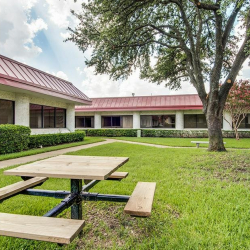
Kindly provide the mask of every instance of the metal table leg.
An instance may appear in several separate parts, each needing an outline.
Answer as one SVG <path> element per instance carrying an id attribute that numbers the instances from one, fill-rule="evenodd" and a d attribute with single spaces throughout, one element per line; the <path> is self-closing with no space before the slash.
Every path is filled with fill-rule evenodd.
<path id="1" fill-rule="evenodd" d="M 71 179 L 71 191 L 72 195 L 73 193 L 78 195 L 78 197 L 76 201 L 71 207 L 71 219 L 76 219 L 81 220 L 82 218 L 82 200 L 80 196 L 80 192 L 82 191 L 82 180 L 80 179 Z"/>

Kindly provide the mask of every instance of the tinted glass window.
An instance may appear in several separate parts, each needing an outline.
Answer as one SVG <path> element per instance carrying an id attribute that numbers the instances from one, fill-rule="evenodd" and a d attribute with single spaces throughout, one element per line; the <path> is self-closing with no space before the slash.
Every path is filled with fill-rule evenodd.
<path id="1" fill-rule="evenodd" d="M 207 128 L 207 126 L 206 119 L 204 114 L 195 114 L 193 115 L 184 115 L 184 128 Z"/>
<path id="2" fill-rule="evenodd" d="M 242 121 L 239 126 L 240 129 L 243 129 L 248 128 L 249 130 L 250 126 L 250 114 L 248 114 Z"/>
<path id="3" fill-rule="evenodd" d="M 55 128 L 55 109 L 54 107 L 44 106 L 43 110 L 44 124 L 44 128 Z"/>
<path id="4" fill-rule="evenodd" d="M 148 115 L 144 116 L 141 116 L 140 118 L 141 124 L 141 128 L 175 128 L 175 116 L 173 115 Z"/>
<path id="5" fill-rule="evenodd" d="M 5 100 L 1 100 L 0 98 L 0 124 L 14 124 L 14 103 L 13 101 Z"/>
<path id="6" fill-rule="evenodd" d="M 122 117 L 118 116 L 112 116 L 108 117 L 102 117 L 102 127 L 122 127 Z"/>
<path id="7" fill-rule="evenodd" d="M 55 118 L 56 122 L 55 120 L 56 124 L 56 128 L 65 128 L 66 126 L 66 110 L 61 108 L 56 108 L 56 120 Z"/>
<path id="8" fill-rule="evenodd" d="M 85 128 L 83 127 L 89 128 L 93 128 L 94 126 L 94 117 L 92 116 L 86 117 L 82 116 L 80 117 L 76 116 L 75 118 L 75 122 L 76 128 Z"/>
<path id="9" fill-rule="evenodd" d="M 42 121 L 43 123 L 42 116 L 42 107 L 41 105 L 31 104 L 30 105 L 30 127 L 33 128 L 42 128 Z"/>

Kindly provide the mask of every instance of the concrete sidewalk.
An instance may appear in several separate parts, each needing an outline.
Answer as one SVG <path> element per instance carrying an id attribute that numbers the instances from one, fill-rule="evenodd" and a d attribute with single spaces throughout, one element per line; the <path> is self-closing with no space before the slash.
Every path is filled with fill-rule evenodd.
<path id="1" fill-rule="evenodd" d="M 182 147 L 176 147 L 168 146 L 153 144 L 136 142 L 119 140 L 113 139 L 106 139 L 106 141 L 89 144 L 58 150 L 47 152 L 29 156 L 26 156 L 18 158 L 2 161 L 0 161 L 0 169 L 16 165 L 22 164 L 26 164 L 26 163 L 35 161 L 55 156 L 59 155 L 84 149 L 91 148 L 96 146 L 103 145 L 116 142 L 123 143 L 134 144 L 138 145 L 154 147 L 159 148 L 184 148 Z M 193 148 L 195 147 L 191 147 L 189 148 Z M 187 148 L 189 147 L 184 147 Z"/>
<path id="2" fill-rule="evenodd" d="M 106 141 L 89 144 L 79 146 L 52 151 L 34 155 L 17 158 L 3 161 L 0 161 L 0 169 L 15 165 L 24 164 L 30 162 L 39 160 L 55 156 L 63 154 L 80 150 L 90 148 L 101 145 L 103 145 L 113 142 L 108 140 Z"/>

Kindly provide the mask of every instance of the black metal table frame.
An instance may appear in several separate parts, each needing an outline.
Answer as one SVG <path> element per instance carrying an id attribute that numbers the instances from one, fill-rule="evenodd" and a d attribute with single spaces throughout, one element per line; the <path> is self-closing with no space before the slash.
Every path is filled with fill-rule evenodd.
<path id="1" fill-rule="evenodd" d="M 123 195 L 113 195 L 107 194 L 91 193 L 87 192 L 101 180 L 92 180 L 87 185 L 82 186 L 83 179 L 71 179 L 71 192 L 67 191 L 55 191 L 49 190 L 31 189 L 27 189 L 19 193 L 20 194 L 32 195 L 36 196 L 51 197 L 61 199 L 63 199 L 60 204 L 59 204 L 44 215 L 44 217 L 55 217 L 68 208 L 71 207 L 71 219 L 75 219 L 82 220 L 82 200 L 89 201 L 104 201 L 123 202 L 127 202 L 131 196 Z"/>

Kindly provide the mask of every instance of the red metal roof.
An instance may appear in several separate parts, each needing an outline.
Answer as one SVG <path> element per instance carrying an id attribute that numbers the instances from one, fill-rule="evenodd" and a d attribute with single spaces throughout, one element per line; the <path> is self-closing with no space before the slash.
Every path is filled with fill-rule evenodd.
<path id="1" fill-rule="evenodd" d="M 59 78 L 52 75 L 18 62 L 4 56 L 0 55 L 0 84 L 18 88 L 30 91 L 48 95 L 74 101 L 78 103 L 87 104 L 91 104 L 91 100 L 71 83 L 65 80 Z"/>
<path id="2" fill-rule="evenodd" d="M 80 112 L 103 111 L 141 111 L 146 110 L 150 111 L 157 110 L 180 110 L 195 109 L 199 109 L 199 110 L 203 108 L 202 103 L 197 94 L 192 94 L 188 95 L 175 95 L 153 96 L 147 96 L 125 97 L 121 97 L 99 98 L 92 98 L 92 105 L 88 106 L 76 106 L 76 112 Z"/>

